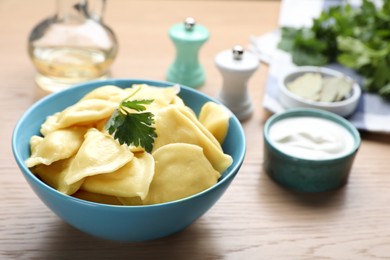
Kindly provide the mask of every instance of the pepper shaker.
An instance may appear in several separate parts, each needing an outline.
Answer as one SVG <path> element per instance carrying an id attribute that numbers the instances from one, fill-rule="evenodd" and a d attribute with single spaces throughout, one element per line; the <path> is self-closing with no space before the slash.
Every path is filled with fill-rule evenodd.
<path id="1" fill-rule="evenodd" d="M 248 80 L 257 69 L 259 64 L 258 58 L 253 54 L 249 52 L 246 52 L 242 46 L 236 45 L 230 50 L 226 50 L 218 53 L 215 59 L 215 63 L 223 78 L 223 86 L 217 98 L 230 109 L 237 117 L 241 121 L 248 119 L 253 114 L 253 107 L 252 102 L 248 93 L 247 84 Z"/>
<path id="2" fill-rule="evenodd" d="M 169 31 L 169 35 L 176 48 L 176 56 L 167 73 L 167 80 L 173 82 L 196 88 L 204 84 L 205 80 L 205 73 L 203 67 L 199 62 L 198 58 L 198 54 L 201 47 L 209 38 L 209 31 L 204 26 L 197 24 L 194 18 L 188 16 L 183 23 L 176 24 L 171 27 Z"/>

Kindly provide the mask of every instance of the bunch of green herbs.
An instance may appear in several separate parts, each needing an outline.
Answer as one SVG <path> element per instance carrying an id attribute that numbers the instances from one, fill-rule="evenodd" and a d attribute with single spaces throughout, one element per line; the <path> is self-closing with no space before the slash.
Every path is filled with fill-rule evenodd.
<path id="1" fill-rule="evenodd" d="M 322 66 L 330 63 L 337 62 L 345 66 L 354 70 L 364 78 L 364 86 L 367 91 L 378 93 L 387 100 L 390 100 L 390 1 L 383 1 L 383 5 L 377 6 L 370 0 L 363 0 L 361 6 L 357 8 L 348 4 L 330 7 L 329 9 L 323 11 L 318 18 L 314 18 L 312 26 L 301 28 L 285 27 L 281 28 L 281 40 L 278 45 L 279 48 L 292 54 L 292 60 L 297 66 L 305 65 Z"/>

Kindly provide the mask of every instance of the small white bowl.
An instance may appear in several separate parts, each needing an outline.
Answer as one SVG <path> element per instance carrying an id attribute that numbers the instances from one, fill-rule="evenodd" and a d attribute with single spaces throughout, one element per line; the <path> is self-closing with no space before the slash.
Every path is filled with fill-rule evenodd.
<path id="1" fill-rule="evenodd" d="M 279 83 L 279 100 L 282 106 L 287 109 L 294 108 L 314 108 L 332 112 L 341 116 L 346 117 L 351 115 L 356 109 L 360 99 L 361 95 L 361 88 L 354 80 L 342 73 L 338 71 L 331 69 L 323 67 L 307 66 L 302 66 L 280 78 Z M 293 93 L 287 88 L 287 84 L 305 73 L 319 73 L 324 76 L 338 77 L 342 77 L 354 82 L 352 88 L 351 95 L 345 99 L 341 101 L 329 102 L 324 102 L 308 100 Z"/>

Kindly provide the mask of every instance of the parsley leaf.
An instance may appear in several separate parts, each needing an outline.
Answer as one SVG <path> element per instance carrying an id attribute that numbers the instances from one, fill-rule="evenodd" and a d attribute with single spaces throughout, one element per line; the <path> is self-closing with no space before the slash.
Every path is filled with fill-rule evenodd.
<path id="1" fill-rule="evenodd" d="M 282 39 L 278 44 L 278 48 L 290 53 L 293 61 L 296 65 L 311 65 L 322 66 L 333 62 L 337 62 L 346 67 L 353 69 L 362 76 L 364 77 L 364 86 L 367 91 L 379 93 L 383 97 L 390 100 L 390 93 L 389 89 L 390 81 L 390 44 L 390 1 L 383 1 L 382 6 L 376 6 L 373 0 L 363 0 L 359 9 L 349 4 L 342 4 L 337 6 L 333 6 L 321 12 L 319 18 L 314 18 L 312 26 L 300 28 L 286 27 L 281 28 Z"/>
<path id="2" fill-rule="evenodd" d="M 154 144 L 154 139 L 157 135 L 153 126 L 154 122 L 154 114 L 150 112 L 141 112 L 146 110 L 145 104 L 146 105 L 152 104 L 153 100 L 128 100 L 128 98 L 121 102 L 118 109 L 116 109 L 107 123 L 106 126 L 107 131 L 121 144 L 131 145 L 143 147 L 148 152 L 152 151 Z"/>
<path id="3" fill-rule="evenodd" d="M 132 101 L 123 101 L 121 104 L 122 107 L 126 107 L 137 111 L 142 111 L 146 110 L 146 107 L 142 105 L 148 105 L 152 103 L 154 101 L 152 100 L 134 100 Z"/>

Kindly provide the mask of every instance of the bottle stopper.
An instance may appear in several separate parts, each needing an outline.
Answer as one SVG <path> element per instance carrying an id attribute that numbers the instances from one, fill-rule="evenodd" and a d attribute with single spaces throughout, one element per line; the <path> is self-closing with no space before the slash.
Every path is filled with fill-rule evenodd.
<path id="1" fill-rule="evenodd" d="M 169 31 L 169 36 L 176 48 L 176 54 L 174 62 L 170 66 L 167 73 L 167 81 L 173 82 L 195 88 L 199 87 L 205 83 L 205 73 L 203 67 L 200 63 L 198 57 L 199 51 L 202 46 L 209 38 L 209 31 L 204 26 L 197 24 L 195 18 L 189 17 L 185 19 L 183 23 L 176 24 L 171 27 Z"/>
<path id="2" fill-rule="evenodd" d="M 221 52 L 216 55 L 215 62 L 216 65 L 223 77 L 223 83 L 222 88 L 217 98 L 230 109 L 237 117 L 241 121 L 248 119 L 253 114 L 253 107 L 251 99 L 248 93 L 248 89 L 247 84 L 250 78 L 258 68 L 259 64 L 258 58 L 254 54 L 245 51 L 243 47 L 239 45 L 235 45 L 231 50 L 226 50 Z"/>

